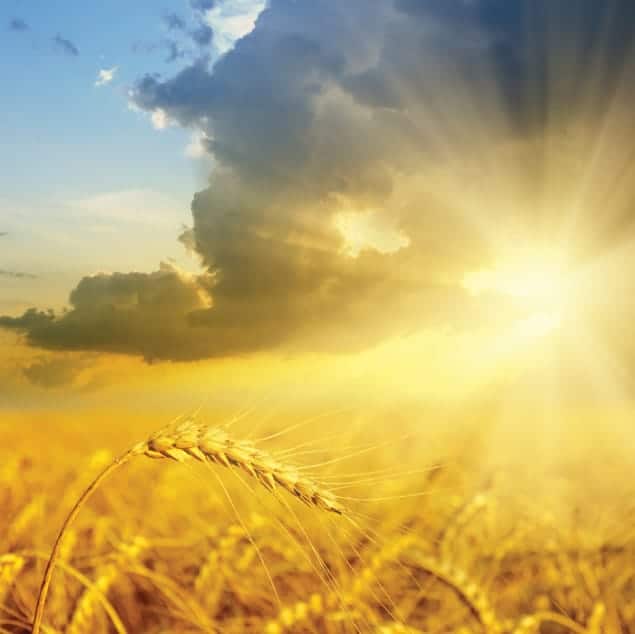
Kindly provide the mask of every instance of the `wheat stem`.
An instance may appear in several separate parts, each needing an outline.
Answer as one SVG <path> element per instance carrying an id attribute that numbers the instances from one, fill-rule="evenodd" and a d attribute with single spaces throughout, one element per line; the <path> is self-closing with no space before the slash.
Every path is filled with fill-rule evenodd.
<path id="1" fill-rule="evenodd" d="M 127 462 L 131 457 L 137 453 L 137 446 L 116 459 L 104 469 L 100 473 L 85 490 L 76 502 L 63 523 L 54 544 L 46 566 L 43 579 L 40 588 L 35 609 L 32 627 L 32 634 L 39 634 L 42 623 L 43 612 L 50 585 L 55 564 L 59 554 L 63 539 L 67 530 L 78 514 L 85 503 L 102 482 L 118 468 Z"/>

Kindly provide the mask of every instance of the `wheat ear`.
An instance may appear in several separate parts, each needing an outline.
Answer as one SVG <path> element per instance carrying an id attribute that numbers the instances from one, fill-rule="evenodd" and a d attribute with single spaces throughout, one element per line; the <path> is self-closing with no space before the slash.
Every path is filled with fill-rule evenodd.
<path id="1" fill-rule="evenodd" d="M 191 418 L 175 424 L 170 425 L 152 436 L 147 440 L 137 444 L 104 468 L 77 500 L 63 524 L 53 546 L 44 574 L 37 600 L 31 634 L 39 634 L 42 623 L 43 612 L 54 568 L 65 533 L 87 500 L 106 478 L 132 458 L 141 455 L 160 459 L 169 458 L 180 462 L 190 458 L 206 463 L 211 462 L 229 468 L 233 466 L 239 467 L 270 491 L 276 491 L 277 485 L 310 506 L 341 515 L 344 510 L 333 493 L 324 488 L 316 481 L 301 474 L 298 469 L 288 464 L 280 462 L 272 455 L 255 447 L 252 443 L 231 438 L 224 429 L 199 423 Z"/>
<path id="2" fill-rule="evenodd" d="M 253 443 L 231 438 L 223 428 L 202 425 L 191 419 L 156 434 L 149 439 L 142 451 L 151 458 L 168 458 L 180 461 L 190 457 L 202 462 L 212 462 L 226 467 L 237 466 L 272 492 L 279 486 L 310 506 L 314 506 L 333 513 L 342 514 L 344 509 L 337 501 L 335 496 L 315 481 L 301 474 L 297 468 L 277 460 L 270 454 L 256 448 Z"/>

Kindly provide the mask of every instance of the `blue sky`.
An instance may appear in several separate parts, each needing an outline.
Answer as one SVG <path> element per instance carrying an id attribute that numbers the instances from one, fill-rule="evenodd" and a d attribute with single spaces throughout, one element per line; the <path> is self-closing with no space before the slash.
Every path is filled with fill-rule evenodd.
<path id="1" fill-rule="evenodd" d="M 191 165 L 178 159 L 186 136 L 184 132 L 171 130 L 158 136 L 144 118 L 128 111 L 125 88 L 144 72 L 166 70 L 163 51 L 133 53 L 133 45 L 156 42 L 167 35 L 161 17 L 170 7 L 162 11 L 157 2 L 135 2 L 133 11 L 128 2 L 95 3 L 87 12 L 85 2 L 52 3 L 43 1 L 23 2 L 17 1 L 3 3 L 4 32 L 0 44 L 0 72 L 4 80 L 0 95 L 2 114 L 0 132 L 6 143 L 1 166 L 4 194 L 32 197 L 67 192 L 90 191 L 135 186 L 153 187 L 171 181 L 175 190 L 191 188 Z M 117 67 L 117 73 L 111 84 L 98 88 L 94 85 L 99 69 Z M 76 56 L 66 54 L 52 43 L 57 35 L 73 43 L 80 53 Z M 13 17 L 23 19 L 29 27 L 26 31 L 9 31 L 6 26 Z M 181 2 L 175 2 L 173 9 L 183 9 Z"/>
<path id="2" fill-rule="evenodd" d="M 0 248 L 0 269 L 30 273 L 38 277 L 0 280 L 0 303 L 4 310 L 17 310 L 46 288 L 51 305 L 62 305 L 76 280 L 88 270 L 152 270 L 160 259 L 186 257 L 177 239 L 182 224 L 192 221 L 189 208 L 193 192 L 205 185 L 210 167 L 210 158 L 194 157 L 186 149 L 194 133 L 173 124 L 157 130 L 149 114 L 130 108 L 128 90 L 145 73 L 172 74 L 201 55 L 218 56 L 216 46 L 196 46 L 189 33 L 215 17 L 193 10 L 186 0 L 129 2 L 121 0 L 87 4 L 82 0 L 53 3 L 43 0 L 7 0 L 0 6 L 0 134 L 3 150 L 0 154 L 0 231 L 7 232 Z M 254 1 L 232 0 L 238 13 L 253 10 Z M 106 76 L 110 80 L 96 86 L 100 70 L 113 71 Z M 146 236 L 142 246 L 137 238 L 140 231 Z M 110 204 L 112 215 L 104 208 Z"/>

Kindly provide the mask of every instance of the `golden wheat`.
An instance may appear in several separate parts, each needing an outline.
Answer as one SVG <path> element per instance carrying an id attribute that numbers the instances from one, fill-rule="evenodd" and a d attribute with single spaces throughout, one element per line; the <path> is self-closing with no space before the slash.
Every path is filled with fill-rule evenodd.
<path id="1" fill-rule="evenodd" d="M 463 506 L 458 510 L 454 517 L 447 525 L 440 539 L 439 551 L 442 559 L 447 559 L 451 558 L 454 545 L 461 534 L 478 513 L 487 506 L 489 500 L 487 494 L 481 492 L 477 494 Z"/>
<path id="2" fill-rule="evenodd" d="M 165 429 L 152 436 L 149 440 L 136 446 L 132 451 L 154 458 L 167 458 L 179 461 L 190 458 L 203 462 L 212 462 L 229 468 L 235 466 L 240 468 L 270 491 L 275 491 L 277 485 L 310 506 L 314 506 L 333 513 L 342 514 L 344 510 L 333 494 L 314 480 L 305 476 L 295 467 L 279 461 L 272 455 L 255 447 L 253 443 L 232 438 L 223 428 L 204 425 L 191 419 Z"/>
<path id="3" fill-rule="evenodd" d="M 635 533 L 622 530 L 632 515 L 609 514 L 609 525 L 600 528 L 592 508 L 571 497 L 581 509 L 573 518 L 563 506 L 563 491 L 533 499 L 524 494 L 523 486 L 510 477 L 487 489 L 487 514 L 473 512 L 484 505 L 473 485 L 489 477 L 480 466 L 471 471 L 463 462 L 448 460 L 448 467 L 437 476 L 435 487 L 416 499 L 397 495 L 409 487 L 372 490 L 399 454 L 382 454 L 377 462 L 365 457 L 355 461 L 353 474 L 337 468 L 329 470 L 327 491 L 342 492 L 353 482 L 357 498 L 332 498 L 354 500 L 342 521 L 330 522 L 328 512 L 295 514 L 291 500 L 262 517 L 222 503 L 223 490 L 212 491 L 204 478 L 193 479 L 181 468 L 155 470 L 149 465 L 134 472 L 134 486 L 123 492 L 114 485 L 103 490 L 77 522 L 64 530 L 53 565 L 61 571 L 51 586 L 41 632 L 77 634 L 195 632 L 286 634 L 371 634 L 404 633 L 475 634 L 561 632 L 611 634 L 635 630 L 635 569 L 630 561 Z M 77 498 L 87 499 L 79 486 L 85 470 L 103 468 L 107 453 L 78 450 L 64 459 L 58 451 L 39 456 L 43 464 L 24 458 L 10 462 L 13 482 L 0 484 L 0 501 L 9 512 L 3 517 L 4 540 L 12 529 L 15 543 L 10 556 L 0 557 L 0 633 L 28 634 L 33 617 L 33 601 L 44 555 L 40 549 L 47 534 L 44 517 L 53 519 Z M 242 462 L 271 460 L 288 465 L 282 455 L 300 454 L 297 447 L 311 438 L 293 440 L 293 448 L 279 455 L 262 451 L 263 444 L 234 439 L 229 428 L 208 428 L 193 421 L 182 421 L 146 438 L 105 470 L 110 473 L 132 458 L 140 462 L 151 458 L 198 462 L 221 475 L 228 463 L 254 497 L 267 485 Z M 152 545 L 128 560 L 124 554 L 134 535 L 145 535 Z M 588 467 L 570 473 L 571 490 L 577 491 Z M 619 497 L 623 509 L 630 509 L 629 483 Z M 287 496 L 288 489 L 275 480 L 277 496 Z M 47 515 L 40 517 L 34 510 L 42 503 Z M 308 469 L 289 467 L 305 478 Z M 603 514 L 612 512 L 594 497 Z M 427 481 L 416 479 L 416 488 L 427 487 Z M 372 484 L 357 485 L 355 479 L 372 480 Z M 438 540 L 446 535 L 443 555 Z M 217 442 L 213 448 L 202 446 L 211 439 Z M 316 462 L 331 462 L 329 454 Z"/>
<path id="4" fill-rule="evenodd" d="M 344 512 L 335 495 L 316 481 L 304 475 L 295 467 L 277 460 L 273 455 L 255 447 L 253 443 L 232 438 L 223 428 L 201 424 L 192 417 L 165 427 L 145 441 L 138 443 L 106 467 L 87 488 L 77 501 L 63 524 L 54 545 L 45 571 L 37 601 L 33 621 L 32 634 L 38 634 L 41 627 L 44 606 L 51 580 L 54 565 L 59 555 L 65 533 L 87 499 L 111 473 L 136 456 L 144 455 L 151 458 L 170 459 L 181 462 L 189 458 L 205 463 L 214 463 L 228 468 L 237 467 L 244 471 L 271 492 L 275 492 L 278 486 L 291 494 L 307 505 L 340 515 Z"/>
<path id="5" fill-rule="evenodd" d="M 77 604 L 66 632 L 68 634 L 88 634 L 93 631 L 92 625 L 97 613 L 101 595 L 106 596 L 120 574 L 124 566 L 135 562 L 148 547 L 148 542 L 145 538 L 137 536 L 130 543 L 122 544 L 111 561 L 97 570 L 97 576 L 93 584 L 83 592 Z"/>
<path id="6" fill-rule="evenodd" d="M 69 596 L 69 589 L 67 584 L 56 584 L 51 590 L 49 602 L 51 615 L 54 618 L 56 627 L 65 628 L 67 623 Z M 75 530 L 69 529 L 60 550 L 58 558 L 58 566 L 69 561 L 73 551 L 78 543 L 79 537 Z"/>
<path id="7" fill-rule="evenodd" d="M 606 606 L 602 601 L 597 601 L 594 606 L 590 617 L 587 624 L 587 630 L 588 634 L 601 634 L 606 615 Z"/>
<path id="8" fill-rule="evenodd" d="M 413 627 L 402 624 L 404 623 L 395 622 L 390 623 L 385 623 L 378 626 L 376 630 L 376 634 L 423 634 L 422 631 Z"/>
<path id="9" fill-rule="evenodd" d="M 5 600 L 17 578 L 25 564 L 24 558 L 18 555 L 12 554 L 5 554 L 0 557 L 0 607 L 4 604 Z"/>

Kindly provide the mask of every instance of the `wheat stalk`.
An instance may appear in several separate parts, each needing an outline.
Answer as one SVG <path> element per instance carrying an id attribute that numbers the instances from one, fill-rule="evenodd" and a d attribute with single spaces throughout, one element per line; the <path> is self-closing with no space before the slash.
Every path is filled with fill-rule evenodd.
<path id="1" fill-rule="evenodd" d="M 464 571 L 446 562 L 439 562 L 431 558 L 424 556 L 416 560 L 417 565 L 443 583 L 454 590 L 458 598 L 470 611 L 481 625 L 485 631 L 491 634 L 497 634 L 501 632 L 501 627 L 496 614 L 487 596 L 477 583 L 471 581 Z"/>
<path id="2" fill-rule="evenodd" d="M 67 584 L 59 584 L 53 587 L 49 601 L 51 605 L 50 610 L 54 618 L 57 618 L 59 622 L 56 626 L 61 625 L 65 627 L 68 619 L 68 606 L 70 593 Z M 64 543 L 60 549 L 58 559 L 58 566 L 69 561 L 78 542 L 78 533 L 73 529 L 69 529 L 65 537 Z M 63 629 L 63 627 L 59 628 L 55 629 Z"/>
<path id="3" fill-rule="evenodd" d="M 314 594 L 308 602 L 302 601 L 283 607 L 275 618 L 266 623 L 265 634 L 281 634 L 293 626 L 310 618 L 320 616 L 324 613 L 324 607 L 333 607 L 342 602 L 351 608 L 357 603 L 357 599 L 374 583 L 378 582 L 380 572 L 386 564 L 400 562 L 405 552 L 420 543 L 420 537 L 413 533 L 407 533 L 382 548 L 372 557 L 369 564 L 355 573 L 355 578 L 350 588 L 341 599 L 334 593 L 326 597 Z M 485 593 L 460 569 L 424 555 L 419 555 L 412 560 L 418 567 L 434 577 L 454 592 L 459 600 L 464 604 L 488 633 L 497 634 L 501 631 L 500 623 Z"/>
<path id="4" fill-rule="evenodd" d="M 589 630 L 566 615 L 561 613 L 546 610 L 524 616 L 513 630 L 512 634 L 524 634 L 537 631 L 542 622 L 550 622 L 577 634 L 588 634 Z"/>
<path id="5" fill-rule="evenodd" d="M 488 496 L 484 493 L 477 493 L 468 503 L 461 507 L 447 526 L 444 531 L 440 539 L 440 559 L 447 560 L 451 558 L 453 547 L 461 534 L 472 521 L 479 512 L 486 507 L 489 501 Z"/>
<path id="6" fill-rule="evenodd" d="M 423 634 L 420 630 L 402 623 L 396 622 L 390 622 L 379 625 L 376 630 L 376 634 Z"/>
<path id="7" fill-rule="evenodd" d="M 148 546 L 148 542 L 145 538 L 137 536 L 130 543 L 122 544 L 111 562 L 107 563 L 99 569 L 95 582 L 82 593 L 76 606 L 69 625 L 66 630 L 67 634 L 81 634 L 85 632 L 90 632 L 101 596 L 106 596 L 120 574 L 123 565 L 131 563 L 138 559 Z"/>
<path id="8" fill-rule="evenodd" d="M 340 515 L 344 512 L 335 495 L 314 480 L 304 475 L 295 467 L 279 461 L 271 454 L 256 448 L 253 443 L 233 438 L 223 428 L 202 424 L 190 418 L 165 427 L 145 441 L 138 443 L 103 469 L 77 500 L 63 524 L 54 544 L 45 570 L 36 605 L 31 634 L 39 634 L 42 623 L 42 617 L 55 563 L 58 557 L 64 535 L 86 501 L 107 477 L 134 457 L 144 455 L 151 458 L 172 459 L 181 462 L 189 458 L 205 463 L 214 463 L 228 468 L 239 467 L 272 493 L 279 487 L 293 495 L 307 505 Z"/>

